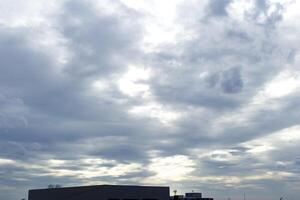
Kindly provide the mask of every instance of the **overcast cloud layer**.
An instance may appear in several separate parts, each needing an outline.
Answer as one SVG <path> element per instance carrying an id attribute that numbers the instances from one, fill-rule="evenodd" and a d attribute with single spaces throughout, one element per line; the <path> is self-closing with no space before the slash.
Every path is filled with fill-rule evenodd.
<path id="1" fill-rule="evenodd" d="M 60 184 L 64 186 L 99 184 L 123 184 L 168 185 L 180 192 L 201 191 L 204 196 L 212 196 L 217 200 L 242 198 L 245 191 L 248 199 L 272 200 L 284 196 L 291 200 L 299 199 L 300 178 L 300 46 L 299 1 L 285 0 L 151 0 L 147 1 L 133 0 L 55 0 L 51 1 L 27 0 L 1 0 L 0 5 L 0 200 L 12 200 L 25 198 L 29 188 L 45 188 L 49 184 Z"/>

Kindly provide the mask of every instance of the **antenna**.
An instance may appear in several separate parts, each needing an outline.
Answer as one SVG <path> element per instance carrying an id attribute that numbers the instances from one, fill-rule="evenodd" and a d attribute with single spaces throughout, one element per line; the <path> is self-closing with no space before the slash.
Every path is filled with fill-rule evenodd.
<path id="1" fill-rule="evenodd" d="M 174 196 L 176 196 L 177 190 L 175 190 L 177 189 L 173 190 Z"/>
<path id="2" fill-rule="evenodd" d="M 279 198 L 281 199 L 279 200 L 282 200 L 287 199 L 283 196 Z"/>

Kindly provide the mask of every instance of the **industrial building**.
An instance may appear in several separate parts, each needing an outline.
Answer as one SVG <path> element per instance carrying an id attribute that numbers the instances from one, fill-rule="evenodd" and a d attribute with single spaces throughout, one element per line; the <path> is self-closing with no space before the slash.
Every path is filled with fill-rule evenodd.
<path id="1" fill-rule="evenodd" d="M 138 186 L 116 185 L 95 185 L 93 186 L 67 187 L 53 187 L 45 189 L 39 189 L 29 190 L 28 200 L 213 200 L 213 198 L 203 198 L 201 193 L 193 192 L 189 193 L 185 193 L 185 195 L 175 195 L 170 197 L 169 187 L 155 186 Z"/>
<path id="2" fill-rule="evenodd" d="M 109 185 L 97 185 L 95 186 L 68 187 L 57 188 L 39 189 L 29 190 L 28 200 L 170 200 L 169 187 L 140 186 L 131 186 Z"/>

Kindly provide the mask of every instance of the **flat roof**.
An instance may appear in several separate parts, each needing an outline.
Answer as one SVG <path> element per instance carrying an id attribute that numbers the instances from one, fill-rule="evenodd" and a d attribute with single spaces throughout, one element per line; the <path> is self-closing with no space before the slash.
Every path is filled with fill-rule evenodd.
<path id="1" fill-rule="evenodd" d="M 169 186 L 158 186 L 142 185 L 114 185 L 104 184 L 102 185 L 93 185 L 77 186 L 69 186 L 65 187 L 51 188 L 46 188 L 34 189 L 30 189 L 30 191 L 41 190 L 53 190 L 68 189 L 85 188 L 96 188 L 113 187 L 135 187 L 152 188 L 169 188 Z"/>

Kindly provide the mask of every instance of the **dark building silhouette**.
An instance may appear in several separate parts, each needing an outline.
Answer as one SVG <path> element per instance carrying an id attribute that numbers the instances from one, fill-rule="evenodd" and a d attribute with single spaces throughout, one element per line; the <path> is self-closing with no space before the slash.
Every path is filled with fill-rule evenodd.
<path id="1" fill-rule="evenodd" d="M 170 197 L 170 200 L 213 200 L 213 198 L 204 198 L 202 197 L 202 193 L 199 193 L 194 192 L 190 193 L 185 193 L 185 195 L 175 195 Z"/>
<path id="2" fill-rule="evenodd" d="M 140 186 L 131 186 L 109 185 L 98 185 L 94 186 L 89 186 L 57 188 L 39 189 L 29 190 L 28 200 L 170 200 L 169 191 L 169 187 Z"/>
<path id="3" fill-rule="evenodd" d="M 185 193 L 185 200 L 202 200 L 202 193 L 197 193 L 191 192 L 193 193 Z"/>

